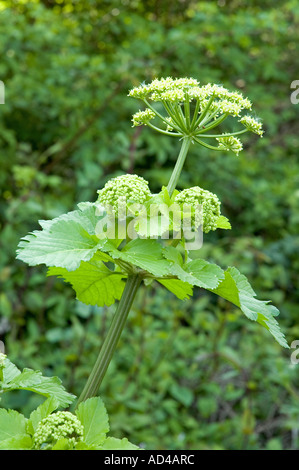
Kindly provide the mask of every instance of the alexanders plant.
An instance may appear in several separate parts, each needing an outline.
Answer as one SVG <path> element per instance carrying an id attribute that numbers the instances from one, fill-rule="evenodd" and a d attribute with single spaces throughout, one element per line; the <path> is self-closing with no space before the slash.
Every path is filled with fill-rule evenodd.
<path id="1" fill-rule="evenodd" d="M 194 288 L 205 289 L 225 299 L 240 308 L 247 318 L 265 327 L 284 348 L 288 345 L 276 319 L 279 312 L 269 301 L 258 300 L 247 278 L 234 267 L 222 267 L 201 258 L 190 259 L 189 237 L 219 229 L 231 229 L 230 222 L 221 213 L 221 205 L 217 195 L 199 187 L 187 188 L 181 191 L 177 190 L 178 181 L 191 145 L 201 145 L 212 151 L 231 151 L 238 156 L 243 147 L 240 137 L 243 133 L 253 132 L 262 137 L 263 133 L 261 122 L 246 113 L 252 109 L 252 103 L 240 93 L 228 91 L 224 86 L 209 84 L 202 86 L 193 78 L 174 79 L 169 77 L 155 80 L 130 90 L 129 96 L 141 100 L 146 107 L 133 115 L 133 126 L 145 125 L 162 134 L 179 139 L 181 148 L 169 181 L 158 194 L 151 194 L 149 183 L 137 175 L 122 175 L 111 180 L 98 192 L 98 198 L 91 202 L 79 203 L 77 209 L 52 220 L 40 221 L 41 229 L 25 236 L 19 244 L 16 257 L 32 266 L 42 264 L 48 266 L 48 276 L 59 276 L 72 285 L 78 300 L 90 305 L 109 306 L 118 302 L 108 333 L 101 346 L 99 355 L 78 401 L 77 406 L 89 398 L 96 396 L 110 362 L 139 287 L 157 283 L 170 291 L 181 300 L 192 297 Z M 229 117 L 236 120 L 241 129 L 234 132 L 221 132 L 216 130 Z M 128 236 L 128 226 L 133 223 L 135 237 Z M 109 227 L 117 217 L 117 229 L 110 232 Z M 164 237 L 166 231 L 170 236 Z"/>

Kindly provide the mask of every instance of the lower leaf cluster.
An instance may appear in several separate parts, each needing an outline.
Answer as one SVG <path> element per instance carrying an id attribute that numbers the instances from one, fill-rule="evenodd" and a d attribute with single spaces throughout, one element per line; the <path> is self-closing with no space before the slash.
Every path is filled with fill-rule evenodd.
<path id="1" fill-rule="evenodd" d="M 0 450 L 104 450 L 108 449 L 123 450 L 139 450 L 137 446 L 129 442 L 126 438 L 120 439 L 107 436 L 110 428 L 108 415 L 104 403 L 100 397 L 90 398 L 80 404 L 74 412 L 57 410 L 62 406 L 73 401 L 75 396 L 67 393 L 61 384 L 57 384 L 55 390 L 51 389 L 51 378 L 48 386 L 41 392 L 48 398 L 32 412 L 28 419 L 16 410 L 0 408 Z M 31 370 L 28 376 L 28 368 L 22 372 L 2 354 L 0 358 L 0 392 L 19 389 L 30 389 L 36 393 L 41 393 L 40 385 L 40 372 Z M 13 382 L 14 378 L 18 378 L 20 386 Z"/>

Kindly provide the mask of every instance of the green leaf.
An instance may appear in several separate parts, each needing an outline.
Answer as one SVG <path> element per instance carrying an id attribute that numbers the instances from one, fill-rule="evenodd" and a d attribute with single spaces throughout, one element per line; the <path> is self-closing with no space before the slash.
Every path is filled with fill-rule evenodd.
<path id="1" fill-rule="evenodd" d="M 235 267 L 229 267 L 225 272 L 225 277 L 218 287 L 211 291 L 229 301 L 240 308 L 247 318 L 251 320 L 256 321 L 266 328 L 278 342 L 281 345 L 286 348 L 289 348 L 284 336 L 280 329 L 278 324 L 274 317 L 280 313 L 275 306 L 269 304 L 270 301 L 261 301 L 255 298 L 256 294 L 250 285 L 246 277 L 239 272 Z"/>
<path id="2" fill-rule="evenodd" d="M 176 279 L 159 279 L 158 282 L 168 289 L 171 292 L 176 295 L 176 297 L 182 300 L 192 297 L 193 293 L 193 287 L 189 283 L 181 281 L 182 280 Z"/>
<path id="3" fill-rule="evenodd" d="M 217 287 L 219 283 L 224 277 L 224 272 L 220 267 L 207 261 L 200 259 L 194 260 L 189 262 L 185 265 L 183 265 L 182 258 L 177 249 L 173 247 L 164 248 L 164 256 L 173 263 L 170 268 L 170 272 L 182 281 L 194 286 L 201 287 L 207 289 L 213 289 Z"/>
<path id="4" fill-rule="evenodd" d="M 215 288 L 224 277 L 224 273 L 222 269 L 218 265 L 210 263 L 202 259 L 199 259 L 188 262 L 184 270 L 196 280 L 193 281 L 194 285 L 205 288 L 205 289 L 212 288 L 211 285 Z"/>
<path id="5" fill-rule="evenodd" d="M 44 377 L 40 371 L 28 369 L 24 369 L 22 373 L 13 378 L 9 383 L 6 383 L 3 387 L 3 391 L 22 390 L 28 390 L 41 395 L 48 397 L 55 397 L 57 401 L 61 407 L 65 407 L 71 403 L 72 403 L 75 398 L 75 396 L 67 392 L 61 384 L 61 380 L 57 377 Z"/>
<path id="6" fill-rule="evenodd" d="M 61 438 L 55 443 L 51 450 L 72 450 L 73 448 L 73 444 L 69 439 L 65 438 Z"/>
<path id="7" fill-rule="evenodd" d="M 193 393 L 189 388 L 182 386 L 178 385 L 174 382 L 170 387 L 169 391 L 172 396 L 179 402 L 183 404 L 183 405 L 187 407 L 191 406 L 193 399 Z"/>
<path id="8" fill-rule="evenodd" d="M 70 283 L 75 291 L 78 300 L 88 305 L 108 306 L 112 305 L 115 301 L 120 299 L 125 285 L 123 279 L 125 275 L 119 272 L 112 271 L 101 261 L 102 255 L 97 253 L 89 262 L 81 262 L 80 267 L 74 271 L 69 272 L 68 269 L 51 267 L 48 271 L 48 276 L 55 275 Z"/>
<path id="9" fill-rule="evenodd" d="M 98 450 L 98 447 L 95 445 L 89 445 L 85 442 L 84 441 L 80 441 L 75 444 L 75 449 L 78 450 Z"/>
<path id="10" fill-rule="evenodd" d="M 4 366 L 2 370 L 3 380 L 3 384 L 9 383 L 10 381 L 22 373 L 21 372 L 8 358 L 5 358 L 4 362 Z M 1 387 L 1 382 L 0 384 L 0 389 Z"/>
<path id="11" fill-rule="evenodd" d="M 87 261 L 91 259 L 94 254 L 102 245 L 104 241 L 97 238 L 95 234 L 95 206 L 90 203 L 86 206 L 81 206 L 84 210 L 73 211 L 50 221 L 42 221 L 41 225 L 44 229 L 39 231 L 35 231 L 23 238 L 18 245 L 17 258 L 27 263 L 31 266 L 42 264 L 65 268 L 71 271 L 77 269 L 82 261 Z"/>
<path id="12" fill-rule="evenodd" d="M 105 407 L 103 402 L 100 397 L 95 397 L 86 400 L 80 403 L 75 413 L 82 424 L 84 428 L 84 442 L 88 445 L 100 445 L 105 441 L 106 435 L 109 431 L 109 424 L 108 415 Z"/>
<path id="13" fill-rule="evenodd" d="M 27 425 L 27 430 L 32 434 L 34 433 L 37 428 L 40 421 L 48 416 L 55 410 L 59 407 L 59 401 L 55 398 L 57 397 L 52 396 L 46 400 L 33 411 L 31 412 Z"/>
<path id="14" fill-rule="evenodd" d="M 106 244 L 103 249 L 108 251 L 114 259 L 121 259 L 150 273 L 157 277 L 161 277 L 169 273 L 169 263 L 162 257 L 162 247 L 158 241 L 153 239 L 144 239 L 138 238 L 129 242 L 122 250 L 118 250 L 110 245 Z"/>
<path id="15" fill-rule="evenodd" d="M 32 438 L 27 434 L 17 434 L 17 435 L 8 439 L 1 441 L 0 442 L 0 450 L 28 450 L 32 448 L 32 443 L 33 445 Z"/>
<path id="16" fill-rule="evenodd" d="M 127 438 L 120 439 L 112 437 L 108 437 L 104 442 L 99 448 L 99 450 L 139 450 L 141 449 L 137 446 L 129 442 Z"/>
<path id="17" fill-rule="evenodd" d="M 217 220 L 217 228 L 226 229 L 231 229 L 231 225 L 228 219 L 225 217 L 221 215 Z"/>
<path id="18" fill-rule="evenodd" d="M 1 407 L 0 412 L 0 441 L 10 440 L 8 439 L 14 438 L 18 435 L 26 435 L 26 426 L 27 420 L 23 415 L 19 413 L 15 410 L 7 410 Z"/>
<path id="19" fill-rule="evenodd" d="M 183 267 L 183 259 L 179 249 L 171 246 L 170 246 L 163 249 L 163 256 L 168 260 L 180 266 L 181 267 Z"/>

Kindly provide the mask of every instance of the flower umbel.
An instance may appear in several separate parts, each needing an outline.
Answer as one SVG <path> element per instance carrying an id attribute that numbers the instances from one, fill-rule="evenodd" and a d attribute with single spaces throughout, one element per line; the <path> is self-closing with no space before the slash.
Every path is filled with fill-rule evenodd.
<path id="1" fill-rule="evenodd" d="M 156 79 L 149 83 L 134 88 L 129 92 L 129 96 L 142 100 L 147 107 L 145 111 L 140 111 L 133 116 L 133 126 L 147 125 L 164 134 L 179 137 L 191 137 L 192 141 L 213 150 L 231 150 L 237 154 L 243 149 L 239 140 L 228 141 L 227 137 L 232 137 L 250 131 L 262 136 L 261 123 L 250 116 L 245 116 L 238 120 L 246 127 L 236 132 L 216 134 L 208 134 L 209 130 L 214 129 L 228 117 L 240 117 L 243 110 L 251 110 L 252 106 L 250 100 L 237 91 L 232 92 L 220 85 L 210 83 L 201 86 L 195 78 L 176 78 L 169 77 Z M 216 139 L 225 137 L 223 144 L 217 146 L 208 144 L 206 139 Z M 153 105 L 160 101 L 166 114 L 161 114 Z M 151 122 L 155 118 L 161 122 L 163 127 L 158 127 Z"/>
<path id="2" fill-rule="evenodd" d="M 103 189 L 98 190 L 98 202 L 104 206 L 108 211 L 111 210 L 117 216 L 126 216 L 126 209 L 132 204 L 143 204 L 152 196 L 149 187 L 149 183 L 143 178 L 136 175 L 126 174 L 113 178 L 106 183 Z"/>
<path id="3" fill-rule="evenodd" d="M 228 151 L 230 150 L 238 155 L 239 153 L 243 148 L 241 141 L 237 138 L 229 135 L 223 135 L 223 137 L 216 138 L 219 143 L 219 147 L 218 148 L 222 150 Z"/>
<path id="4" fill-rule="evenodd" d="M 261 136 L 261 138 L 264 132 L 262 129 L 262 123 L 256 119 L 251 117 L 251 116 L 246 115 L 240 119 L 240 121 L 248 130 L 257 134 Z"/>
<path id="5" fill-rule="evenodd" d="M 175 198 L 174 202 L 180 205 L 183 211 L 185 206 L 191 214 L 191 229 L 197 229 L 201 224 L 203 232 L 207 233 L 211 230 L 216 230 L 217 226 L 217 222 L 220 216 L 220 202 L 217 196 L 214 194 L 197 186 L 182 190 Z M 186 220 L 186 216 L 182 220 Z"/>
<path id="6" fill-rule="evenodd" d="M 77 417 L 70 412 L 62 411 L 58 411 L 41 420 L 34 435 L 35 449 L 45 449 L 43 450 L 51 449 L 59 439 L 65 438 L 69 440 L 70 445 L 74 445 L 78 442 L 83 439 L 83 426 Z"/>
<path id="7" fill-rule="evenodd" d="M 139 126 L 148 124 L 150 120 L 154 119 L 155 115 L 155 113 L 148 108 L 143 111 L 140 111 L 134 114 L 133 117 L 132 122 L 133 120 L 133 127 L 135 126 Z"/>

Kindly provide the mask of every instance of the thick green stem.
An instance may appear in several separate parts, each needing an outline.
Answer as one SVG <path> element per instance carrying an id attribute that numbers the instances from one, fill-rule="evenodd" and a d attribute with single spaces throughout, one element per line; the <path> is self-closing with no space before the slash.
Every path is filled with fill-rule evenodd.
<path id="1" fill-rule="evenodd" d="M 110 327 L 95 364 L 84 388 L 78 400 L 77 405 L 88 398 L 96 396 L 103 379 L 111 360 L 124 327 L 128 315 L 141 282 L 141 278 L 137 273 L 128 277 L 123 293 L 111 323 Z"/>
<path id="2" fill-rule="evenodd" d="M 175 166 L 172 173 L 170 180 L 167 187 L 168 192 L 171 198 L 173 192 L 175 189 L 183 167 L 186 158 L 192 139 L 192 137 L 184 137 L 182 146 Z"/>

